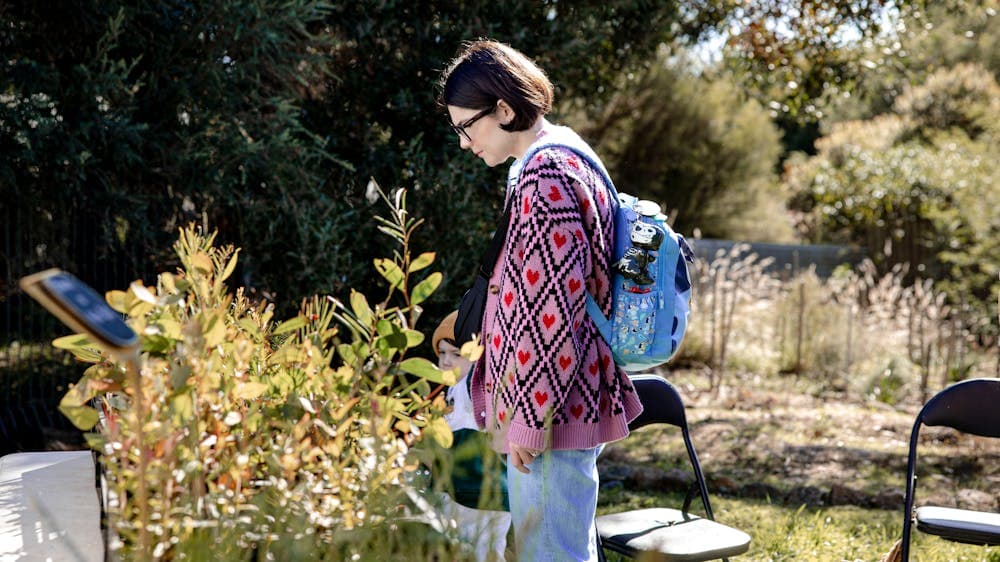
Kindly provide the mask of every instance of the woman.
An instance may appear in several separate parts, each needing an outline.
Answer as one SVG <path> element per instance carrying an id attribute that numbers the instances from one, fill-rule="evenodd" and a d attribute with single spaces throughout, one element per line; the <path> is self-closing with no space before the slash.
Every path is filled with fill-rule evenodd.
<path id="1" fill-rule="evenodd" d="M 493 448 L 508 455 L 508 486 L 519 560 L 597 560 L 594 516 L 598 489 L 596 458 L 603 444 L 628 436 L 628 424 L 642 408 L 625 373 L 615 366 L 608 346 L 585 311 L 586 293 L 590 293 L 606 315 L 611 311 L 610 254 L 613 244 L 613 218 L 617 204 L 598 172 L 566 146 L 536 148 L 553 143 L 577 147 L 599 162 L 588 145 L 570 129 L 549 123 L 544 116 L 552 107 L 553 89 L 547 77 L 529 58 L 510 47 L 490 40 L 468 43 L 443 73 L 441 99 L 462 147 L 493 167 L 514 158 L 508 174 L 507 206 L 511 211 L 507 234 L 490 282 L 480 337 L 485 350 L 472 375 L 470 392 L 478 425 L 493 435 Z"/>

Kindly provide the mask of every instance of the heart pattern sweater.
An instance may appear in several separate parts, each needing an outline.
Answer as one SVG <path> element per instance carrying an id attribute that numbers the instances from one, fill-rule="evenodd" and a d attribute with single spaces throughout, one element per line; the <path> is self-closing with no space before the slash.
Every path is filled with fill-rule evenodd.
<path id="1" fill-rule="evenodd" d="M 486 349 L 473 371 L 470 390 L 477 424 L 494 435 L 493 448 L 506 454 L 510 442 L 532 449 L 584 449 L 627 437 L 629 424 L 643 409 L 626 374 L 614 364 L 609 347 L 586 312 L 586 292 L 590 293 L 607 315 L 611 309 L 610 264 L 613 241 L 613 219 L 617 204 L 599 172 L 569 149 L 550 146 L 535 153 L 528 162 L 516 161 L 512 166 L 507 197 L 511 210 L 507 236 L 491 278 L 484 312 L 481 342 Z M 555 142 L 590 148 L 569 128 L 546 124 L 533 146 Z"/>

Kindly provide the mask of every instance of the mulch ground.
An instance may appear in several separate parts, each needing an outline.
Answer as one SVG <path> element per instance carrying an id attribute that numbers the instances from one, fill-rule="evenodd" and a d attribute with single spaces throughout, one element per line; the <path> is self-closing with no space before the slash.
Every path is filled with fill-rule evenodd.
<path id="1" fill-rule="evenodd" d="M 892 407 L 875 401 L 860 402 L 832 392 L 817 396 L 798 390 L 802 384 L 761 381 L 754 376 L 734 377 L 716 393 L 708 392 L 696 373 L 669 375 L 684 399 L 693 441 L 713 495 L 760 499 L 792 506 L 856 505 L 863 507 L 896 510 L 903 508 L 908 440 L 919 405 L 915 403 Z M 963 435 L 946 428 L 923 427 L 918 464 L 918 502 L 988 511 L 1000 511 L 1000 440 Z M 600 461 L 603 485 L 623 484 L 629 489 L 671 491 L 685 490 L 690 480 L 683 444 L 678 432 L 645 428 L 618 445 L 610 447 Z"/>

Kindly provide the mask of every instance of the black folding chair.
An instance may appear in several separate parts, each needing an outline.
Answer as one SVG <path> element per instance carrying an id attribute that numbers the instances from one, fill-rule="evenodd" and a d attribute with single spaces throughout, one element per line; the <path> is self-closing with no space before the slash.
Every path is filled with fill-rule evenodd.
<path id="1" fill-rule="evenodd" d="M 901 555 L 903 562 L 909 561 L 909 545 L 914 519 L 918 530 L 956 542 L 983 545 L 1000 545 L 1000 513 L 995 513 L 935 506 L 922 506 L 913 512 L 915 496 L 917 448 L 920 425 L 950 427 L 960 432 L 985 437 L 1000 438 L 1000 378 L 979 378 L 959 382 L 939 392 L 924 405 L 917 417 L 912 429 L 909 448 Z"/>
<path id="2" fill-rule="evenodd" d="M 667 424 L 680 428 L 695 479 L 680 510 L 663 507 L 640 509 L 599 516 L 596 521 L 600 547 L 634 558 L 643 552 L 651 551 L 660 553 L 660 560 L 693 562 L 720 559 L 741 554 L 748 551 L 751 537 L 742 531 L 715 522 L 709 499 L 707 486 L 690 436 L 683 403 L 676 389 L 663 378 L 653 375 L 636 375 L 631 378 L 645 410 L 630 425 L 630 431 L 654 424 Z M 700 496 L 706 518 L 689 513 L 690 504 L 695 494 Z"/>

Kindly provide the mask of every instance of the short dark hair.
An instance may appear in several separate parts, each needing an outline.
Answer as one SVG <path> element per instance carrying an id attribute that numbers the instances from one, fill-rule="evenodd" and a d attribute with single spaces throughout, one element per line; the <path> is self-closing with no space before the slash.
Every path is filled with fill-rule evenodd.
<path id="1" fill-rule="evenodd" d="M 553 99 L 553 87 L 545 73 L 529 58 L 515 49 L 499 42 L 487 40 L 466 43 L 441 76 L 439 102 L 443 107 L 448 105 L 471 109 L 486 109 L 502 99 L 513 109 L 515 116 L 511 122 L 500 127 L 510 132 L 525 130 L 531 127 L 539 117 L 546 114 L 551 110 Z"/>

